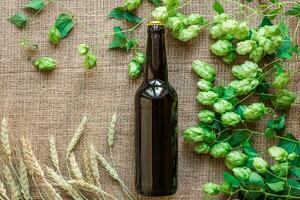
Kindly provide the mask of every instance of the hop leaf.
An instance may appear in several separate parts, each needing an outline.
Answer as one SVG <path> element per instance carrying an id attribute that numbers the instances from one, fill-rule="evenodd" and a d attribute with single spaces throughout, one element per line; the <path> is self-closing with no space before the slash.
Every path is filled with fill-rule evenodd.
<path id="1" fill-rule="evenodd" d="M 45 5 L 44 0 L 31 0 L 26 6 L 26 8 L 30 8 L 34 10 L 38 10 L 37 11 L 41 10 L 45 8 Z"/>
<path id="2" fill-rule="evenodd" d="M 68 15 L 70 14 L 62 13 L 57 18 L 55 22 L 55 26 L 58 30 L 60 32 L 61 36 L 62 39 L 66 37 L 70 32 L 73 28 L 75 24 L 75 22 L 73 20 L 72 16 Z"/>
<path id="3" fill-rule="evenodd" d="M 130 12 L 123 7 L 118 7 L 114 9 L 108 14 L 109 19 L 110 18 L 112 18 L 121 20 L 123 19 L 131 23 L 135 23 L 136 24 L 142 21 L 143 20 L 139 17 Z"/>
<path id="4" fill-rule="evenodd" d="M 161 0 L 147 0 L 152 3 L 156 6 L 160 6 L 161 4 Z"/>
<path id="5" fill-rule="evenodd" d="M 127 43 L 127 36 L 122 32 L 122 28 L 120 26 L 116 26 L 114 27 L 113 28 L 114 34 L 113 39 L 109 46 L 109 48 L 125 48 L 125 47 Z"/>
<path id="6" fill-rule="evenodd" d="M 298 17 L 300 17 L 300 2 L 298 2 L 295 6 L 291 8 L 284 14 L 289 15 L 290 15 Z"/>
<path id="7" fill-rule="evenodd" d="M 26 24 L 27 23 L 29 18 L 24 14 L 20 12 L 10 17 L 9 20 L 19 28 L 23 28 Z"/>
<path id="8" fill-rule="evenodd" d="M 224 13 L 224 9 L 220 2 L 217 0 L 216 0 L 213 5 L 213 7 L 214 11 L 215 11 L 219 14 L 220 14 Z"/>

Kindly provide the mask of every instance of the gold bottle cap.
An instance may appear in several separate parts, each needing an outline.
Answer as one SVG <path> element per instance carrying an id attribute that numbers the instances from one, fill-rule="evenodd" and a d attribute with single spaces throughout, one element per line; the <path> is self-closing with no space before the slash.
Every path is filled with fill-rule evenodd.
<path id="1" fill-rule="evenodd" d="M 156 25 L 159 26 L 163 26 L 163 23 L 160 21 L 149 21 L 147 24 L 147 26 L 152 26 Z"/>

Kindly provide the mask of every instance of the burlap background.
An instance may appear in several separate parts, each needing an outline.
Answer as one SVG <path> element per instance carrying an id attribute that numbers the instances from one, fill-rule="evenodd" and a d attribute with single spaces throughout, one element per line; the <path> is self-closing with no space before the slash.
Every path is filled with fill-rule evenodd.
<path id="1" fill-rule="evenodd" d="M 102 152 L 106 153 L 106 132 L 110 118 L 114 111 L 118 112 L 117 139 L 113 154 L 116 165 L 126 182 L 133 191 L 134 187 L 134 145 L 133 102 L 134 93 L 142 80 L 132 81 L 127 76 L 127 65 L 132 56 L 122 51 L 108 50 L 107 47 L 110 41 L 110 37 L 103 38 L 103 34 L 111 33 L 113 25 L 119 25 L 126 26 L 126 24 L 116 20 L 107 20 L 106 16 L 111 9 L 121 4 L 122 0 L 113 1 L 105 0 L 63 0 L 58 4 L 52 4 L 43 11 L 21 31 L 8 22 L 7 18 L 20 10 L 29 1 L 25 0 L 1 0 L 0 9 L 0 116 L 5 114 L 9 121 L 10 134 L 12 139 L 24 134 L 31 137 L 38 157 L 44 165 L 48 163 L 48 149 L 47 140 L 50 135 L 56 135 L 60 156 L 64 155 L 66 146 L 82 116 L 87 115 L 89 119 L 85 136 L 80 145 L 78 151 L 92 143 Z M 168 35 L 166 39 L 170 81 L 177 91 L 179 99 L 179 122 L 180 132 L 189 126 L 194 125 L 197 121 L 196 114 L 200 107 L 195 103 L 197 77 L 191 72 L 191 62 L 196 59 L 206 60 L 217 67 L 219 79 L 223 84 L 231 79 L 228 66 L 223 65 L 218 59 L 210 54 L 208 48 L 211 41 L 207 32 L 203 32 L 198 38 L 190 42 L 182 43 L 173 39 Z M 204 199 L 199 188 L 203 183 L 212 180 L 217 181 L 222 180 L 221 172 L 225 169 L 221 160 L 213 159 L 208 156 L 199 156 L 193 153 L 190 147 L 180 137 L 179 146 L 179 189 L 176 195 L 163 199 Z M 19 45 L 19 40 L 23 37 L 39 44 L 40 48 L 36 56 L 48 55 L 57 59 L 59 64 L 57 69 L 50 73 L 38 73 L 28 60 Z M 58 14 L 67 11 L 71 11 L 79 21 L 69 36 L 56 47 L 50 45 L 47 39 L 47 32 Z M 86 43 L 92 45 L 98 55 L 98 66 L 93 70 L 85 71 L 82 66 L 82 58 L 76 53 L 76 46 L 80 43 Z M 193 2 L 183 10 L 187 13 L 196 11 L 210 18 L 213 14 L 211 7 L 212 1 L 198 1 Z M 297 103 L 290 112 L 288 117 L 290 130 L 300 135 L 299 113 L 299 104 Z M 138 11 L 139 16 L 147 16 L 154 7 L 145 0 L 142 6 Z M 141 25 L 136 34 L 141 41 L 141 48 L 144 49 L 146 36 L 145 25 Z M 109 191 L 116 192 L 116 185 L 107 177 L 103 175 L 103 183 Z M 299 58 L 288 63 L 291 69 L 298 73 L 299 71 L 300 62 Z M 298 74 L 293 79 L 290 88 L 300 93 Z M 226 7 L 230 12 L 234 11 L 232 3 Z M 264 139 L 258 139 L 260 147 L 264 147 Z M 257 127 L 263 127 L 266 121 L 261 121 Z M 291 21 L 292 27 L 295 27 L 296 21 Z M 17 141 L 13 145 L 18 148 Z M 96 34 L 91 28 L 102 35 Z M 257 20 L 252 23 L 257 24 Z M 300 39 L 299 34 L 296 39 Z"/>

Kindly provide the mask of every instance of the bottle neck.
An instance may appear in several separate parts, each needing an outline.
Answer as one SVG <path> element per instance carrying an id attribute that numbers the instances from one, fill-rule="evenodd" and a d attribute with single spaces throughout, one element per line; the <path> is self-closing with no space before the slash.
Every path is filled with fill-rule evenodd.
<path id="1" fill-rule="evenodd" d="M 162 27 L 155 26 L 153 27 L 148 27 L 148 36 L 147 47 L 146 60 L 145 81 L 146 81 L 154 79 L 159 79 L 165 81 L 169 80 L 168 79 L 168 73 L 166 57 L 165 43 L 164 32 L 164 28 Z"/>

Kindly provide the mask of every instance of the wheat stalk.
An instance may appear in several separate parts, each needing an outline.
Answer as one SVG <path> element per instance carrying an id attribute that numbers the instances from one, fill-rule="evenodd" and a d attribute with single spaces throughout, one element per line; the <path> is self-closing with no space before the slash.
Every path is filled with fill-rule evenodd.
<path id="1" fill-rule="evenodd" d="M 50 155 L 50 159 L 52 164 L 58 172 L 60 172 L 59 165 L 59 160 L 57 151 L 56 146 L 56 142 L 54 136 L 51 136 L 49 139 L 49 145 Z"/>
<path id="2" fill-rule="evenodd" d="M 20 191 L 18 186 L 14 179 L 10 169 L 7 165 L 4 165 L 4 169 L 3 170 L 4 176 L 6 180 L 7 185 L 8 184 L 11 194 L 11 199 L 14 200 L 19 200 L 21 197 Z"/>
<path id="3" fill-rule="evenodd" d="M 76 157 L 74 153 L 70 153 L 69 158 L 69 163 L 68 163 L 70 167 L 70 173 L 74 178 L 79 180 L 83 179 L 83 176 L 79 166 L 78 165 L 77 160 L 76 162 Z"/>
<path id="4" fill-rule="evenodd" d="M 117 118 L 117 114 L 115 113 L 114 113 L 111 119 L 110 126 L 108 127 L 107 140 L 109 147 L 112 147 L 114 144 L 115 134 L 115 130 Z"/>
<path id="5" fill-rule="evenodd" d="M 83 190 L 85 190 L 92 193 L 97 194 L 104 195 L 110 197 L 111 199 L 118 200 L 117 198 L 104 191 L 100 188 L 83 180 L 73 180 L 69 181 L 70 184 L 76 186 L 74 187 L 81 188 Z"/>
<path id="6" fill-rule="evenodd" d="M 79 141 L 79 140 L 83 134 L 83 131 L 85 127 L 87 121 L 87 117 L 85 116 L 84 116 L 81 121 L 81 122 L 78 127 L 68 146 L 67 151 L 67 158 L 68 158 L 71 152 L 72 152 Z"/>
<path id="7" fill-rule="evenodd" d="M 93 145 L 91 145 L 90 148 L 90 161 L 92 174 L 94 179 L 95 179 L 96 183 L 99 183 L 99 179 L 100 177 L 98 168 L 98 164 L 96 156 L 96 151 Z"/>
<path id="8" fill-rule="evenodd" d="M 84 152 L 84 164 L 83 162 L 84 166 L 85 175 L 86 179 L 90 182 L 88 183 L 92 183 L 94 184 L 93 176 L 91 170 L 92 172 L 91 168 L 90 161 L 89 151 L 86 149 Z"/>
<path id="9" fill-rule="evenodd" d="M 56 187 L 58 187 L 64 191 L 70 196 L 74 198 L 76 200 L 83 200 L 80 193 L 77 191 L 75 187 L 74 187 L 65 180 L 64 177 L 59 174 L 52 169 L 48 167 L 46 170 L 49 178 L 53 183 Z"/>
<path id="10" fill-rule="evenodd" d="M 105 169 L 112 178 L 118 181 L 120 180 L 119 177 L 119 176 L 117 172 L 101 154 L 97 152 L 95 152 L 96 157 L 97 159 Z"/>
<path id="11" fill-rule="evenodd" d="M 0 198 L 1 196 L 5 199 L 3 200 L 9 200 L 8 196 L 7 195 L 6 189 L 5 189 L 4 185 L 0 179 Z"/>
<path id="12" fill-rule="evenodd" d="M 28 175 L 27 168 L 24 162 L 22 161 L 24 160 L 20 160 L 19 173 L 19 179 L 22 195 L 23 193 L 23 197 L 25 200 L 29 200 L 32 199 L 30 195 L 30 190 L 29 186 Z"/>
<path id="13" fill-rule="evenodd" d="M 35 180 L 39 183 L 41 187 L 44 192 L 45 197 L 50 200 L 62 200 L 62 199 L 59 194 L 58 194 L 50 183 L 46 180 L 45 175 L 37 159 L 33 153 L 33 151 L 29 142 L 23 137 L 21 141 L 22 141 L 22 146 L 24 157 L 25 158 L 24 161 L 29 173 L 33 178 Z"/>
<path id="14" fill-rule="evenodd" d="M 11 149 L 9 141 L 8 132 L 8 126 L 7 121 L 5 117 L 4 116 L 2 120 L 1 131 L 1 141 L 3 148 L 3 150 L 9 161 L 10 163 L 11 159 Z"/>

